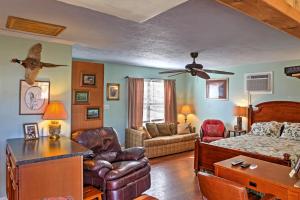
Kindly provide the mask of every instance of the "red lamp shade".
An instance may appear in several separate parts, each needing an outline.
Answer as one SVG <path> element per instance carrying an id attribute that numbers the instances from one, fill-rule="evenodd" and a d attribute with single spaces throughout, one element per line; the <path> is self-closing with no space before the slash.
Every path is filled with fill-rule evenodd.
<path id="1" fill-rule="evenodd" d="M 64 104 L 61 102 L 50 102 L 46 108 L 46 110 L 43 116 L 43 119 L 46 120 L 66 120 L 67 118 L 67 113 L 65 109 Z"/>
<path id="2" fill-rule="evenodd" d="M 236 106 L 235 105 L 234 110 L 233 114 L 234 112 L 234 116 L 243 117 L 247 117 L 247 107 Z"/>

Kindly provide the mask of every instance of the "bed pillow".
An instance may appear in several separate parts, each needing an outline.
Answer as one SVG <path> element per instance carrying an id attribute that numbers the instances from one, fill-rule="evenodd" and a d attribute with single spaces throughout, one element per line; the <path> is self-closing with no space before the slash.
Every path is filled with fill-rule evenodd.
<path id="1" fill-rule="evenodd" d="M 284 128 L 282 133 L 281 138 L 284 138 L 296 140 L 300 140 L 300 123 L 294 123 L 284 122 Z"/>
<path id="2" fill-rule="evenodd" d="M 253 123 L 251 127 L 251 134 L 258 136 L 262 136 L 279 137 L 280 135 L 280 131 L 283 124 L 278 122 L 272 121 L 270 122 L 261 122 Z"/>

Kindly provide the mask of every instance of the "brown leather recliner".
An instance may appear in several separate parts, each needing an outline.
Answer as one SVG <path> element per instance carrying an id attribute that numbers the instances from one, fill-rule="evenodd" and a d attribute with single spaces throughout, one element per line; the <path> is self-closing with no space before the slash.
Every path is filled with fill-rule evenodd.
<path id="1" fill-rule="evenodd" d="M 141 195 L 145 191 L 150 188 L 151 183 L 150 178 L 150 166 L 147 159 L 144 155 L 144 148 L 140 147 L 129 148 L 122 151 L 117 136 L 116 131 L 112 128 L 100 128 L 89 130 L 76 132 L 72 134 L 72 139 L 77 142 L 93 151 L 94 154 L 84 159 L 84 184 L 93 186 L 101 189 L 104 193 L 104 198 L 107 200 L 130 200 Z"/>
<path id="2" fill-rule="evenodd" d="M 254 196 L 248 196 L 248 194 L 246 188 L 239 184 L 216 176 L 205 173 L 199 172 L 198 175 L 199 184 L 202 195 L 204 200 L 253 200 L 258 199 Z M 272 195 L 268 194 L 266 194 L 262 200 L 273 200 L 277 199 Z"/>

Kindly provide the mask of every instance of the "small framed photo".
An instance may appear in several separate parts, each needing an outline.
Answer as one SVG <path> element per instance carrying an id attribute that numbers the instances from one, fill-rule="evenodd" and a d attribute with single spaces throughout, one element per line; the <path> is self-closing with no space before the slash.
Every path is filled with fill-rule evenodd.
<path id="1" fill-rule="evenodd" d="M 89 91 L 87 90 L 74 90 L 73 93 L 73 104 L 89 104 Z"/>
<path id="2" fill-rule="evenodd" d="M 228 100 L 228 79 L 208 79 L 210 80 L 206 80 L 206 98 L 209 99 L 224 100 Z"/>
<path id="3" fill-rule="evenodd" d="M 107 83 L 107 87 L 106 91 L 107 95 L 107 100 L 119 100 L 120 98 L 120 84 L 114 83 Z"/>
<path id="4" fill-rule="evenodd" d="M 36 123 L 25 123 L 24 125 L 23 123 L 24 135 L 24 139 L 27 140 L 31 140 L 38 139 L 39 137 L 39 133 L 38 124 Z"/>
<path id="5" fill-rule="evenodd" d="M 98 107 L 87 107 L 86 115 L 86 119 L 89 120 L 100 119 L 100 108 Z"/>
<path id="6" fill-rule="evenodd" d="M 86 87 L 96 87 L 96 75 L 94 74 L 82 74 L 81 86 Z"/>

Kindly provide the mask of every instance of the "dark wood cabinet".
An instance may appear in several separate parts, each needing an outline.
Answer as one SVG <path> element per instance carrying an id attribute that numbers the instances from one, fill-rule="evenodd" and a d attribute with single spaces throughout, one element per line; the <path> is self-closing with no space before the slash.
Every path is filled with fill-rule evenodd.
<path id="1" fill-rule="evenodd" d="M 17 139 L 10 139 L 7 141 L 6 156 L 6 188 L 8 200 L 38 200 L 50 198 L 66 197 L 70 197 L 75 200 L 82 200 L 83 196 L 83 156 L 91 153 L 91 151 L 65 137 L 62 137 L 58 140 L 54 141 L 46 137 L 42 137 L 37 140 L 29 141 L 25 141 L 21 138 Z"/>
<path id="2" fill-rule="evenodd" d="M 15 200 L 19 199 L 18 196 L 18 185 L 17 173 L 16 167 L 13 160 L 12 159 L 11 154 L 7 148 L 6 155 L 6 184 L 7 196 L 9 200 Z"/>

